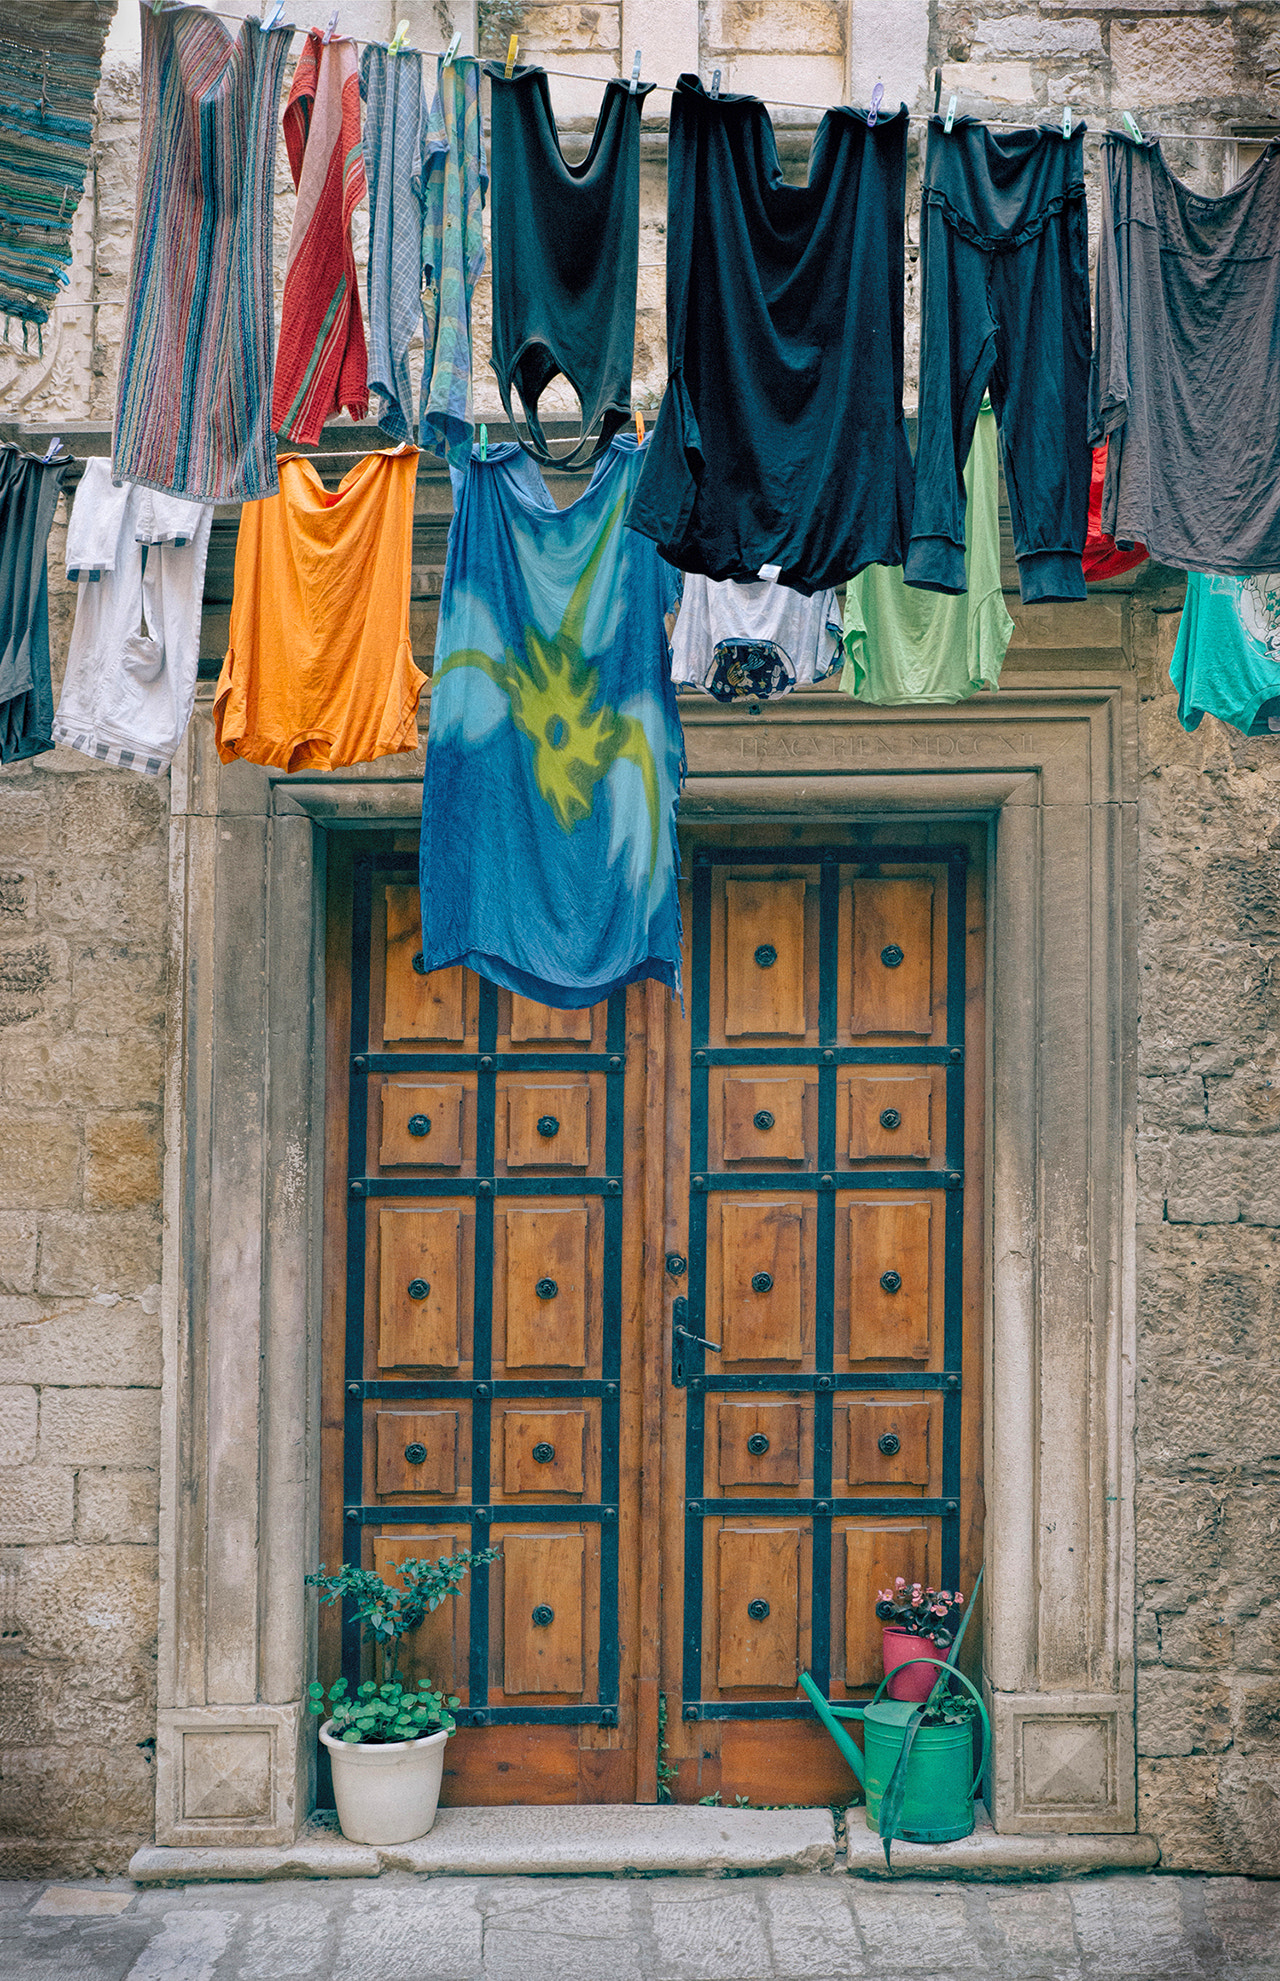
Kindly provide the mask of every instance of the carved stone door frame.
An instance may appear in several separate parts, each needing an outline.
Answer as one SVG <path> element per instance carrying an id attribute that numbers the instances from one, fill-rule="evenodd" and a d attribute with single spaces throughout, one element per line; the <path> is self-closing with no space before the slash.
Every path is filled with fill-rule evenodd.
<path id="1" fill-rule="evenodd" d="M 1131 691 L 1119 666 L 1097 686 L 1017 688 L 955 710 L 861 710 L 837 694 L 802 694 L 755 717 L 708 703 L 683 704 L 690 772 L 682 813 L 687 820 L 990 820 L 988 1310 L 986 1356 L 986 1685 L 995 1728 L 992 1815 L 1002 1833 L 1130 1833 L 1135 1825 L 1133 1663 L 1133 907 L 1136 839 Z M 169 1845 L 278 1848 L 292 1842 L 311 1802 L 312 1741 L 302 1708 L 313 1657 L 314 1615 L 301 1579 L 317 1548 L 323 1211 L 325 850 L 329 832 L 418 822 L 420 759 L 308 783 L 216 760 L 206 702 L 172 774 L 171 983 L 168 1029 L 157 1841 Z"/>

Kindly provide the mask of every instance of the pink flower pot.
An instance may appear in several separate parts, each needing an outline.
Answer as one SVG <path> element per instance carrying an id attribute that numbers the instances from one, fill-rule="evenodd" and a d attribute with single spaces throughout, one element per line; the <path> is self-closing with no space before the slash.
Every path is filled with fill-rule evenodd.
<path id="1" fill-rule="evenodd" d="M 918 1657 L 936 1658 L 941 1655 L 932 1637 L 919 1635 L 887 1626 L 883 1631 L 883 1657 L 886 1677 Z M 926 1700 L 940 1674 L 935 1664 L 914 1664 L 890 1679 L 887 1689 L 890 1698 L 918 1703 Z"/>

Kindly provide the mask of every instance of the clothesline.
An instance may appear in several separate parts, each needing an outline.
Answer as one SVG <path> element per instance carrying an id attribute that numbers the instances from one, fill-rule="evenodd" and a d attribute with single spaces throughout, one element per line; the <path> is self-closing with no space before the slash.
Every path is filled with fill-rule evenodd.
<path id="1" fill-rule="evenodd" d="M 1231 143 L 1256 141 L 1233 133 L 1146 131 L 1144 126 L 1144 135 L 1186 142 L 1212 142 Z M 822 117 L 835 105 L 819 105 L 769 97 L 758 98 L 770 107 L 807 111 Z M 592 76 L 545 67 L 544 73 L 552 77 L 580 82 L 605 82 L 626 79 L 620 76 Z M 349 39 L 359 46 L 388 46 L 385 42 L 372 38 L 342 35 L 339 28 L 334 39 Z M 232 14 L 214 7 L 203 7 L 202 11 L 239 24 L 243 19 L 259 17 Z M 908 122 L 914 125 L 927 125 L 933 113 L 909 113 Z M 1105 130 L 1086 129 L 1085 137 L 1099 141 L 1112 133 Z M 434 59 L 446 51 L 421 51 L 406 46 L 406 52 L 422 54 L 425 60 Z M 677 85 L 655 82 L 648 86 L 671 95 Z M 1023 128 L 1028 120 L 1024 119 L 1018 124 L 1008 124 L 987 120 L 995 128 Z M 279 25 L 295 26 L 295 32 L 307 32 L 293 24 L 283 22 Z M 500 57 L 491 57 L 480 60 L 500 60 Z M 887 117 L 892 114 L 886 109 L 882 113 Z"/>

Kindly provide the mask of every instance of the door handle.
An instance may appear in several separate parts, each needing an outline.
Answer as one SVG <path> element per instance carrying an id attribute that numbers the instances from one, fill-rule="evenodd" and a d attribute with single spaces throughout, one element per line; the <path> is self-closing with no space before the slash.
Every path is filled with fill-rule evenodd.
<path id="1" fill-rule="evenodd" d="M 688 1300 L 682 1296 L 673 1300 L 672 1311 L 673 1327 L 672 1350 L 672 1381 L 675 1386 L 684 1386 L 686 1381 L 681 1343 L 686 1342 L 720 1353 L 720 1346 L 688 1328 Z"/>
<path id="2" fill-rule="evenodd" d="M 713 1342 L 678 1324 L 673 1328 L 676 1335 L 716 1352 L 721 1352 L 721 1345 Z"/>

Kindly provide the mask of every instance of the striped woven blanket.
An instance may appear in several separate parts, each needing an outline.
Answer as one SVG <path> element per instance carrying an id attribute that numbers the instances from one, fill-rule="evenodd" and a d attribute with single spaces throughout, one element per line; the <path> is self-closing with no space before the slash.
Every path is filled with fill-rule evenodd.
<path id="1" fill-rule="evenodd" d="M 116 7 L 111 0 L 5 0 L 0 9 L 0 316 L 18 319 L 26 326 L 45 324 L 71 259 L 70 226 L 83 190 L 93 127 L 93 104 L 99 81 L 106 30 Z"/>
<path id="2" fill-rule="evenodd" d="M 284 438 L 314 446 L 326 421 L 344 407 L 358 420 L 368 412 L 367 359 L 350 220 L 366 189 L 356 45 L 349 37 L 328 42 L 313 28 L 301 53 L 282 122 L 297 198 L 283 293 L 279 346 L 272 407 L 272 426 Z"/>
<path id="3" fill-rule="evenodd" d="M 273 364 L 272 205 L 276 110 L 293 29 L 285 26 L 264 33 L 250 16 L 234 41 L 221 19 L 199 7 L 167 7 L 158 15 L 142 6 L 142 101 L 137 204 L 130 291 L 124 331 L 113 453 L 113 477 L 203 502 L 240 502 L 266 498 L 279 487 L 269 421 Z"/>

